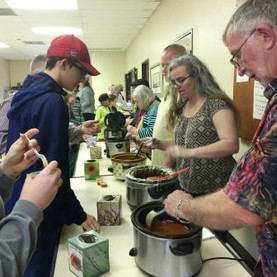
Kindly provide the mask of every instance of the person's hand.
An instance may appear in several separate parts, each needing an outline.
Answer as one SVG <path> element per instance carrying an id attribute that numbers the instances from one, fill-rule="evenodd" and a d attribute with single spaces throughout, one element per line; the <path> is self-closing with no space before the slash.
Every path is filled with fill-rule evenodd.
<path id="1" fill-rule="evenodd" d="M 15 178 L 19 176 L 21 172 L 29 167 L 38 159 L 31 148 L 25 135 L 29 138 L 31 138 L 36 135 L 40 131 L 34 128 L 29 130 L 25 134 L 21 135 L 19 139 L 12 144 L 8 152 L 4 158 L 1 165 L 2 170 L 5 174 L 7 176 L 11 178 Z M 31 142 L 33 148 L 38 148 L 36 140 L 32 139 Z"/>
<path id="2" fill-rule="evenodd" d="M 138 132 L 138 129 L 135 127 L 131 125 L 128 125 L 126 129 L 127 129 L 128 135 L 130 135 L 132 138 L 132 136 L 136 136 Z"/>
<path id="3" fill-rule="evenodd" d="M 180 157 L 185 158 L 190 158 L 190 149 L 187 149 L 177 145 L 172 145 L 166 148 L 165 157 L 165 165 L 167 166 L 171 166 L 175 163 L 176 159 L 176 158 Z"/>
<path id="4" fill-rule="evenodd" d="M 133 120 L 133 119 L 129 117 L 130 118 L 127 118 L 125 122 L 125 126 L 127 126 L 131 124 Z"/>
<path id="5" fill-rule="evenodd" d="M 150 137 L 147 137 L 140 139 L 139 143 L 141 144 L 145 144 L 143 145 L 145 148 L 152 149 L 159 149 L 160 147 L 160 140 L 156 139 L 158 138 Z"/>
<path id="6" fill-rule="evenodd" d="M 100 226 L 95 217 L 91 215 L 87 214 L 87 218 L 86 219 L 81 225 L 81 227 L 82 227 L 84 231 L 94 230 L 98 232 L 100 231 Z"/>
<path id="7" fill-rule="evenodd" d="M 81 131 L 83 135 L 87 135 L 91 136 L 96 134 L 100 132 L 101 131 L 101 127 L 100 126 L 99 121 L 91 120 L 87 120 L 89 121 L 86 121 L 82 124 Z"/>
<path id="8" fill-rule="evenodd" d="M 42 210 L 48 207 L 54 198 L 58 190 L 62 183 L 61 172 L 59 168 L 57 168 L 58 164 L 56 161 L 53 161 L 47 165 L 35 178 L 28 174 L 21 192 L 20 199 L 22 200 L 26 200 L 31 202 L 35 205 Z"/>
<path id="9" fill-rule="evenodd" d="M 131 117 L 132 116 L 135 114 L 135 110 L 133 109 L 129 110 L 128 111 Z"/>
<path id="10" fill-rule="evenodd" d="M 184 202 L 188 201 L 189 200 L 194 198 L 189 194 L 183 191 L 179 190 L 175 190 L 173 193 L 169 194 L 165 200 L 164 201 L 164 208 L 166 213 L 173 217 L 175 217 L 176 214 L 175 214 L 177 206 L 180 200 L 181 200 Z M 180 216 L 182 215 L 183 218 L 185 218 L 185 212 L 183 209 L 177 214 Z M 181 207 L 179 208 L 181 209 Z"/>

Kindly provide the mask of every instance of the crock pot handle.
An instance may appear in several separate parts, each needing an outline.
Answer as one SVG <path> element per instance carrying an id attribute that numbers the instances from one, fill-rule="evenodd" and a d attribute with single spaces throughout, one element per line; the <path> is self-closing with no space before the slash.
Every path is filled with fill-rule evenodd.
<path id="1" fill-rule="evenodd" d="M 174 255 L 179 256 L 187 255 L 192 253 L 194 249 L 194 247 L 193 243 L 189 242 L 185 243 L 172 243 L 169 248 Z"/>
<path id="2" fill-rule="evenodd" d="M 137 256 L 138 252 L 137 248 L 135 247 L 134 247 L 130 249 L 129 254 L 129 255 L 133 257 Z"/>
<path id="3" fill-rule="evenodd" d="M 148 188 L 148 194 L 152 197 L 150 198 L 157 199 L 158 199 L 162 197 L 165 193 L 165 191 L 164 186 L 163 186 L 159 184 L 157 185 L 155 185 Z"/>

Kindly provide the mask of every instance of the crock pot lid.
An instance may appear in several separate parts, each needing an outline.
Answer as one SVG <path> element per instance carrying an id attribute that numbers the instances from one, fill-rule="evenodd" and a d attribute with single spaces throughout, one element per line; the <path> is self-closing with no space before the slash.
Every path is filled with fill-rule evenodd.
<path id="1" fill-rule="evenodd" d="M 107 114 L 104 120 L 106 126 L 110 128 L 112 130 L 118 130 L 124 127 L 125 123 L 125 117 L 123 113 L 116 111 L 114 112 L 110 112 L 112 113 Z"/>

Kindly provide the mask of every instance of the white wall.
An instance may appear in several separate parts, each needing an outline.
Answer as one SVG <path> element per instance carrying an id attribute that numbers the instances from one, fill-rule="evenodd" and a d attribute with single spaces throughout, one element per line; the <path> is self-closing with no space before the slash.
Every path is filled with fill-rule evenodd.
<path id="1" fill-rule="evenodd" d="M 11 60 L 9 61 L 10 69 L 10 85 L 13 86 L 14 86 L 19 82 L 22 84 L 27 75 L 29 74 L 30 70 L 30 60 Z"/>
<path id="2" fill-rule="evenodd" d="M 95 92 L 95 101 L 97 107 L 100 103 L 99 104 L 98 100 L 99 95 L 108 91 L 108 86 L 110 83 L 121 84 L 125 85 L 124 75 L 126 72 L 125 68 L 126 68 L 125 62 L 126 60 L 126 52 L 91 52 L 91 59 L 92 65 L 96 67 L 96 68 L 101 74 L 92 78 L 92 86 Z"/>
<path id="3" fill-rule="evenodd" d="M 9 63 L 8 61 L 1 58 L 0 59 L 0 73 L 1 71 L 0 78 L 0 100 L 1 100 L 3 96 L 3 92 L 6 87 L 10 86 L 10 76 Z"/>
<path id="4" fill-rule="evenodd" d="M 227 49 L 224 45 L 221 38 L 226 24 L 231 15 L 234 11 L 236 6 L 236 0 L 165 0 L 151 18 L 127 51 L 127 70 L 135 66 L 139 69 L 140 76 L 141 64 L 145 59 L 149 58 L 150 67 L 155 63 L 159 62 L 161 53 L 165 46 L 174 42 L 175 39 L 193 27 L 193 53 L 206 63 L 224 90 L 232 97 L 233 73 L 233 67 L 229 62 L 230 56 Z"/>

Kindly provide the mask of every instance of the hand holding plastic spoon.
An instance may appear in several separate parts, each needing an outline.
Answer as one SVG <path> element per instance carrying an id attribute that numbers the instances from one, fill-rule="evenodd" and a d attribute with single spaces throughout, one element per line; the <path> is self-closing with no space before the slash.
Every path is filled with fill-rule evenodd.
<path id="1" fill-rule="evenodd" d="M 37 157 L 40 158 L 42 162 L 44 167 L 46 167 L 48 165 L 48 161 L 44 155 L 39 153 L 36 148 L 33 147 L 30 139 L 24 134 L 19 134 L 25 136 L 27 138 L 29 145 L 32 149 Z"/>

